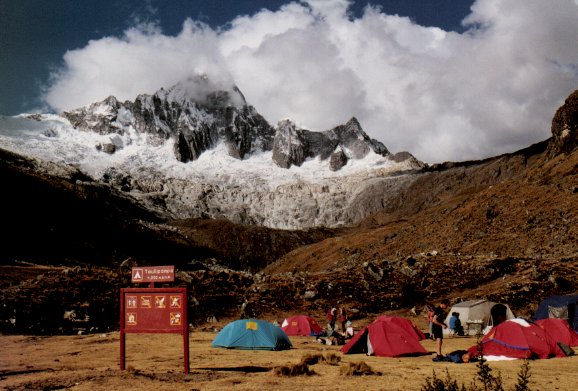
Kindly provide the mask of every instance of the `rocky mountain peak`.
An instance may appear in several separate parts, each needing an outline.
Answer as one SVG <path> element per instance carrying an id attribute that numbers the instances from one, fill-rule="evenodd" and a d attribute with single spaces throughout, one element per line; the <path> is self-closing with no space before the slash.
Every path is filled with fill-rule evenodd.
<path id="1" fill-rule="evenodd" d="M 183 105 L 186 102 L 194 102 L 210 110 L 220 108 L 231 106 L 241 108 L 247 105 L 245 98 L 239 89 L 235 86 L 220 85 L 212 83 L 206 75 L 202 75 L 193 78 L 189 78 L 171 87 L 167 91 L 162 88 L 155 94 L 165 100 Z"/>
<path id="2" fill-rule="evenodd" d="M 89 105 L 63 114 L 71 123 L 75 128 L 79 128 L 83 130 L 91 130 L 101 134 L 117 133 L 121 134 L 125 131 L 117 122 L 119 111 L 122 105 L 115 97 L 111 95 L 102 101 L 93 103 Z"/>
<path id="3" fill-rule="evenodd" d="M 362 128 L 358 120 L 353 116 L 346 124 L 335 127 L 332 131 L 340 141 L 340 144 L 350 153 L 350 157 L 356 159 L 360 159 L 366 156 L 370 150 L 380 155 L 386 156 L 390 153 L 385 146 L 380 142 L 369 137 Z"/>
<path id="4" fill-rule="evenodd" d="M 225 142 L 230 155 L 239 159 L 256 150 L 271 150 L 274 130 L 267 122 L 253 107 L 248 105 L 241 91 L 235 86 L 231 87 L 221 86 L 211 83 L 207 77 L 201 76 L 185 80 L 167 89 L 162 88 L 151 95 L 142 93 L 133 101 L 119 102 L 113 95 L 104 100 L 63 114 L 75 128 L 86 131 L 93 131 L 102 134 L 118 133 L 123 135 L 129 128 L 148 135 L 152 144 L 160 144 L 172 139 L 175 158 L 183 162 L 195 160 L 205 151 L 211 149 L 220 141 Z"/>
<path id="5" fill-rule="evenodd" d="M 390 155 L 386 147 L 380 142 L 369 137 L 363 130 L 358 120 L 354 116 L 345 124 L 323 132 L 315 132 L 297 127 L 291 120 L 283 120 L 278 123 L 273 148 L 273 161 L 280 167 L 288 168 L 292 165 L 300 166 L 308 158 L 319 158 L 323 160 L 329 159 L 328 166 L 332 171 L 336 171 L 345 166 L 350 159 L 362 159 L 372 152 L 384 156 Z"/>
<path id="6" fill-rule="evenodd" d="M 345 124 L 323 132 L 316 132 L 298 127 L 290 119 L 281 120 L 274 129 L 252 106 L 248 105 L 242 92 L 235 86 L 212 83 L 207 76 L 198 76 L 183 81 L 167 89 L 161 88 L 153 94 L 141 94 L 133 101 L 120 102 L 113 96 L 84 107 L 63 113 L 74 128 L 104 134 L 124 134 L 131 129 L 146 135 L 152 144 L 159 145 L 171 140 L 175 158 L 182 162 L 195 161 L 204 152 L 223 142 L 229 155 L 237 159 L 243 159 L 249 154 L 261 151 L 272 151 L 272 160 L 279 167 L 301 166 L 307 158 L 331 159 L 327 163 L 329 169 L 335 171 L 345 166 L 350 159 L 362 159 L 372 152 L 384 156 L 389 156 L 389 152 L 383 144 L 370 138 L 363 130 L 358 120 L 354 116 Z M 113 153 L 124 146 L 116 141 L 113 149 L 97 146 L 99 151 Z"/>

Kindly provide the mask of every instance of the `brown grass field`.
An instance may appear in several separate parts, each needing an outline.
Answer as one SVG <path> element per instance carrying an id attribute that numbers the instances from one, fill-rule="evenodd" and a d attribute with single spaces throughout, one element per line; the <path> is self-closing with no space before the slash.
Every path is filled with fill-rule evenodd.
<path id="1" fill-rule="evenodd" d="M 54 390 L 58 389 L 81 390 L 265 390 L 273 389 L 288 390 L 418 390 L 425 384 L 425 379 L 435 371 L 438 377 L 445 378 L 446 369 L 460 383 L 470 385 L 477 374 L 476 363 L 462 364 L 431 362 L 432 355 L 418 357 L 386 358 L 361 355 L 341 355 L 338 346 L 328 346 L 317 343 L 313 337 L 291 337 L 293 348 L 286 351 L 252 351 L 217 349 L 209 347 L 217 331 L 194 331 L 190 332 L 190 373 L 185 376 L 182 337 L 175 334 L 128 334 L 126 341 L 126 371 L 119 370 L 120 356 L 119 333 L 48 337 L 7 335 L 0 335 L 0 388 L 10 390 Z M 530 389 L 535 390 L 576 390 L 578 382 L 578 356 L 530 361 Z M 299 363 L 306 354 L 321 354 L 325 357 L 334 353 L 341 361 L 331 364 L 322 362 L 309 366 L 314 374 L 295 376 L 276 376 L 274 368 Z M 514 389 L 522 361 L 490 362 L 494 374 L 499 371 L 506 391 Z M 476 343 L 476 337 L 449 337 L 444 340 L 444 352 L 468 348 Z M 366 363 L 376 374 L 360 376 L 347 376 L 340 373 L 349 363 Z M 426 340 L 421 343 L 430 352 L 434 351 L 434 341 Z"/>

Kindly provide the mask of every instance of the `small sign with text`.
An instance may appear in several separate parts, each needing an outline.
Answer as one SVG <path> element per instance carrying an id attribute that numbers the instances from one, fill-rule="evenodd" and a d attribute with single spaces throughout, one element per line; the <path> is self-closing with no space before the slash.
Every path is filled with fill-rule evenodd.
<path id="1" fill-rule="evenodd" d="M 174 282 L 174 266 L 155 266 L 153 267 L 136 267 L 132 268 L 132 275 L 131 282 L 135 283 L 158 282 Z"/>

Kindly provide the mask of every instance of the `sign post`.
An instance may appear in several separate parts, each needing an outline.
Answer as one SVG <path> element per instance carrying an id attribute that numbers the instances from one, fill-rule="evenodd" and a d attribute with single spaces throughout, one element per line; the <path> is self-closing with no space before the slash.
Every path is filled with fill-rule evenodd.
<path id="1" fill-rule="evenodd" d="M 154 282 L 161 282 L 174 281 L 174 267 L 141 268 L 133 268 L 132 275 L 133 282 L 150 282 L 151 286 L 147 288 L 120 288 L 120 369 L 125 370 L 126 333 L 180 333 L 183 337 L 184 361 L 184 373 L 189 374 L 189 341 L 187 315 L 187 288 L 154 288 Z"/>

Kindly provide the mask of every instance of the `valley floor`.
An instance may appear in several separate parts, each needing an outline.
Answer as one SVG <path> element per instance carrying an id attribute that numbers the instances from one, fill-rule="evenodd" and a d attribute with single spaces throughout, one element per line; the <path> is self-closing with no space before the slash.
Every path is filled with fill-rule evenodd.
<path id="1" fill-rule="evenodd" d="M 182 338 L 178 335 L 140 334 L 128 334 L 127 339 L 126 371 L 119 370 L 119 333 L 46 337 L 11 335 L 0 335 L 0 348 L 2 355 L 0 362 L 0 388 L 10 390 L 36 390 L 59 389 L 82 390 L 218 390 L 229 389 L 242 390 L 269 389 L 292 390 L 419 390 L 428 376 L 435 372 L 438 377 L 445 378 L 446 368 L 452 377 L 469 386 L 477 374 L 476 364 L 432 363 L 432 354 L 419 357 L 395 358 L 368 357 L 364 355 L 341 355 L 338 346 L 328 346 L 317 343 L 312 337 L 290 337 L 294 346 L 291 350 L 278 352 L 214 349 L 209 346 L 217 333 L 206 328 L 201 331 L 193 330 L 190 334 L 190 375 L 184 375 Z M 530 390 L 574 390 L 578 381 L 578 356 L 530 361 Z M 325 354 L 334 353 L 342 360 L 335 365 L 320 363 L 310 366 L 316 374 L 310 376 L 282 377 L 274 375 L 272 368 L 299 362 L 305 354 Z M 490 362 L 493 373 L 500 372 L 506 390 L 514 388 L 522 361 Z M 340 374 L 341 368 L 357 362 L 364 362 L 381 375 L 347 376 Z M 444 351 L 467 348 L 476 343 L 475 337 L 450 337 L 445 339 Z M 434 351 L 434 341 L 428 340 L 421 342 L 430 353 Z"/>

